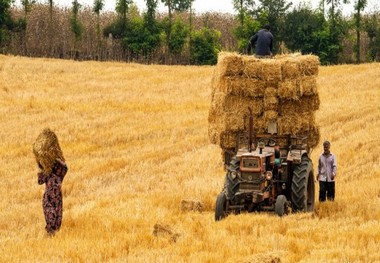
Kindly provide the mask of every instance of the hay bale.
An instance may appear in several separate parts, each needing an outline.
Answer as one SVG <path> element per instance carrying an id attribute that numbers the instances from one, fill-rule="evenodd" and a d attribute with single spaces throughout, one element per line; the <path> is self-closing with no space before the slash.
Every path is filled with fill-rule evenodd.
<path id="1" fill-rule="evenodd" d="M 46 174 L 50 174 L 52 170 L 53 166 L 57 159 L 64 161 L 63 154 L 59 144 L 58 139 L 55 133 L 48 128 L 45 128 L 39 135 L 33 144 L 33 152 L 35 156 L 36 160 L 42 167 L 43 172 Z"/>
<path id="2" fill-rule="evenodd" d="M 245 56 L 242 58 L 243 66 L 243 76 L 245 76 L 247 78 L 262 80 L 261 78 L 262 74 L 262 64 L 261 66 L 262 60 L 257 58 L 253 56 Z"/>
<path id="3" fill-rule="evenodd" d="M 281 61 L 276 59 L 263 59 L 262 63 L 261 63 L 263 68 L 262 70 L 262 74 L 261 79 L 267 82 L 268 82 L 268 86 L 270 86 L 274 84 L 272 83 L 277 83 L 281 81 L 282 77 L 282 72 Z"/>
<path id="4" fill-rule="evenodd" d="M 257 99 L 248 97 L 243 97 L 231 95 L 227 95 L 221 92 L 214 93 L 214 99 L 211 104 L 209 112 L 208 120 L 210 124 L 212 124 L 214 129 L 223 130 L 239 130 L 244 129 L 244 120 L 249 114 L 248 107 L 251 107 L 254 116 L 258 116 L 262 114 L 263 110 L 263 101 L 261 98 Z M 214 137 L 215 132 L 211 132 L 210 135 L 213 134 L 212 137 Z"/>
<path id="5" fill-rule="evenodd" d="M 247 78 L 243 77 L 225 77 L 221 79 L 219 85 L 219 91 L 224 92 L 222 93 L 228 94 L 245 97 L 255 97 L 253 98 L 263 97 L 265 89 L 266 83 L 263 81 L 256 79 Z"/>
<path id="6" fill-rule="evenodd" d="M 279 102 L 277 94 L 277 89 L 275 88 L 270 87 L 265 90 L 264 99 L 264 110 L 276 110 L 277 112 L 278 106 L 278 102 Z"/>
<path id="7" fill-rule="evenodd" d="M 279 83 L 278 90 L 278 94 L 279 98 L 285 99 L 289 99 L 298 100 L 301 95 L 300 82 L 300 80 L 298 79 L 292 79 L 290 80 L 286 80 Z"/>
<path id="8" fill-rule="evenodd" d="M 221 132 L 218 143 L 222 149 L 231 148 L 237 147 L 236 146 L 236 137 L 239 132 L 240 131 L 225 131 Z"/>
<path id="9" fill-rule="evenodd" d="M 300 93 L 303 95 L 309 96 L 318 94 L 317 85 L 317 81 L 315 77 L 313 76 L 305 76 L 300 79 Z"/>
<path id="10" fill-rule="evenodd" d="M 221 51 L 218 55 L 218 61 L 217 65 L 218 69 L 218 74 L 220 77 L 229 76 L 237 76 L 242 75 L 243 69 L 243 65 L 242 56 L 236 53 L 222 52 Z"/>
<path id="11" fill-rule="evenodd" d="M 219 87 L 220 78 L 218 76 L 218 71 L 216 66 L 215 68 L 212 76 L 211 85 L 211 97 L 213 102 L 213 100 L 214 94 L 218 91 Z"/>
<path id="12" fill-rule="evenodd" d="M 242 96 L 246 96 L 256 98 L 260 98 L 264 96 L 264 94 L 266 86 L 266 82 L 255 79 L 245 78 L 243 88 L 244 86 L 244 91 L 239 94 Z"/>
<path id="13" fill-rule="evenodd" d="M 156 223 L 153 228 L 153 230 L 152 234 L 157 237 L 165 237 L 169 239 L 171 241 L 175 243 L 177 241 L 180 236 L 180 234 L 173 231 L 169 225 L 165 224 Z"/>
<path id="14" fill-rule="evenodd" d="M 308 112 L 313 115 L 315 110 L 316 112 L 319 108 L 320 104 L 319 94 L 311 96 L 303 96 L 298 100 L 280 100 L 279 105 L 279 114 L 282 116 L 286 116 L 288 115 L 293 116 L 303 112 Z"/>
<path id="15" fill-rule="evenodd" d="M 300 62 L 294 57 L 289 57 L 291 58 L 287 58 L 283 59 L 283 63 L 281 64 L 282 76 L 282 80 L 296 79 L 300 77 L 301 73 L 300 68 Z"/>
<path id="16" fill-rule="evenodd" d="M 264 119 L 266 124 L 270 121 L 274 121 L 276 120 L 278 116 L 278 112 L 275 110 L 268 110 L 264 111 Z"/>
<path id="17" fill-rule="evenodd" d="M 318 146 L 319 145 L 320 137 L 320 131 L 319 127 L 315 124 L 313 125 L 312 125 L 306 135 L 308 136 L 308 143 L 310 148 L 314 148 Z"/>
<path id="18" fill-rule="evenodd" d="M 202 212 L 204 209 L 204 205 L 201 201 L 197 200 L 181 200 L 181 211 L 184 212 L 192 211 L 195 212 Z"/>
<path id="19" fill-rule="evenodd" d="M 282 76 L 281 69 L 281 61 L 274 59 L 258 59 L 252 56 L 244 56 L 243 59 L 243 75 L 249 78 L 257 79 L 263 81 L 268 82 L 268 85 L 272 85 L 278 83 L 282 79 L 281 74 Z"/>
<path id="20" fill-rule="evenodd" d="M 298 58 L 300 65 L 300 71 L 302 75 L 307 76 L 314 76 L 318 75 L 319 64 L 320 64 L 318 56 L 310 55 L 302 55 L 304 56 L 299 56 Z"/>
<path id="21" fill-rule="evenodd" d="M 241 118 L 243 115 L 248 113 L 248 107 L 251 107 L 254 116 L 258 116 L 262 114 L 263 110 L 263 99 L 261 98 L 257 98 L 243 97 L 231 95 L 225 97 L 224 105 L 221 107 L 224 111 L 225 112 L 231 115 L 239 115 Z"/>
<path id="22" fill-rule="evenodd" d="M 315 119 L 314 112 L 303 112 L 298 114 L 292 115 L 288 114 L 284 116 L 279 116 L 277 120 L 278 130 L 278 134 L 283 135 L 291 135 L 298 136 L 310 130 L 312 128 L 311 127 L 315 126 Z"/>

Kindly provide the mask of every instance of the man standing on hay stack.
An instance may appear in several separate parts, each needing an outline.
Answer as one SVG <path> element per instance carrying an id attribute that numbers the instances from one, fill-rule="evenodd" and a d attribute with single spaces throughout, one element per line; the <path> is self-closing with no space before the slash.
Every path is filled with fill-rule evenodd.
<path id="1" fill-rule="evenodd" d="M 255 52 L 255 56 L 259 58 L 264 58 L 270 56 L 272 56 L 273 44 L 273 36 L 271 32 L 270 31 L 270 25 L 265 25 L 262 29 L 258 31 L 255 35 L 250 38 L 249 43 L 247 49 L 247 54 L 250 55 L 252 49 L 255 45 L 256 43 Z"/>
<path id="2" fill-rule="evenodd" d="M 37 138 L 33 145 L 33 152 L 36 158 L 37 164 L 40 170 L 38 174 L 38 182 L 40 185 L 45 184 L 46 186 L 43 198 L 43 208 L 46 224 L 45 229 L 50 236 L 53 236 L 60 228 L 62 220 L 62 193 L 61 186 L 68 169 L 66 164 L 56 135 L 49 129 L 44 129 L 40 135 Z"/>

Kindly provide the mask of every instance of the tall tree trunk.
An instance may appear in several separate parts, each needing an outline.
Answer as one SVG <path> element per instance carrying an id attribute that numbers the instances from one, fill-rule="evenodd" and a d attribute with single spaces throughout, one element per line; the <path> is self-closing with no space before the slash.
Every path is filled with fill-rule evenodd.
<path id="1" fill-rule="evenodd" d="M 361 20 L 360 13 L 360 8 L 357 9 L 356 26 L 357 43 L 356 44 L 357 48 L 356 53 L 356 63 L 359 64 L 360 64 L 360 50 L 361 46 L 360 39 L 361 41 L 360 34 L 360 24 Z"/>
<path id="2" fill-rule="evenodd" d="M 191 46 L 192 42 L 191 44 L 192 38 L 192 3 L 190 0 L 190 10 L 189 8 L 190 13 L 189 22 L 190 26 L 189 31 L 189 49 L 188 64 L 191 64 L 191 51 L 192 47 Z"/>

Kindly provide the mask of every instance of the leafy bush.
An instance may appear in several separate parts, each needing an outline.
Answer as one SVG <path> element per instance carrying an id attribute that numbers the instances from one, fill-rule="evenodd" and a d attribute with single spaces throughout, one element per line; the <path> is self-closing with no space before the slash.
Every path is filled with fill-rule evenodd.
<path id="1" fill-rule="evenodd" d="M 203 28 L 197 31 L 192 34 L 191 45 L 191 51 L 190 58 L 192 64 L 201 65 L 211 65 L 216 64 L 217 60 L 217 55 L 221 48 L 219 41 L 221 35 L 220 31 L 215 30 L 207 28 Z"/>

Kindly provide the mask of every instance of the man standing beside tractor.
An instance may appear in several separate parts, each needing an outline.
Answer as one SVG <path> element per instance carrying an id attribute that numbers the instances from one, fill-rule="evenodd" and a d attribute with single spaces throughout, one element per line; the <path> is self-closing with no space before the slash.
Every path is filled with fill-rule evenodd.
<path id="1" fill-rule="evenodd" d="M 320 189 L 319 194 L 319 201 L 322 202 L 326 201 L 326 194 L 329 201 L 334 201 L 335 195 L 335 182 L 337 167 L 335 155 L 330 151 L 330 142 L 326 140 L 323 144 L 324 152 L 320 155 L 318 163 L 317 178 L 315 179 L 319 180 Z"/>

